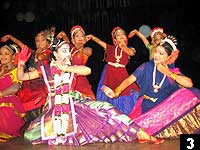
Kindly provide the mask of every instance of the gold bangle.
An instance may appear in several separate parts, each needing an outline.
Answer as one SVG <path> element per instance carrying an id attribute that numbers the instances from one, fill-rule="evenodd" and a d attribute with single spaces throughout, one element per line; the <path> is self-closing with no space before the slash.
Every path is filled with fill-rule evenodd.
<path id="1" fill-rule="evenodd" d="M 120 87 L 117 87 L 114 92 L 116 93 L 114 94 L 118 97 L 121 93 L 122 92 Z"/>
<path id="2" fill-rule="evenodd" d="M 170 78 L 171 78 L 176 81 L 177 75 L 176 73 L 172 73 L 170 74 Z"/>
<path id="3" fill-rule="evenodd" d="M 2 92 L 0 90 L 0 98 L 4 97 L 3 96 Z"/>

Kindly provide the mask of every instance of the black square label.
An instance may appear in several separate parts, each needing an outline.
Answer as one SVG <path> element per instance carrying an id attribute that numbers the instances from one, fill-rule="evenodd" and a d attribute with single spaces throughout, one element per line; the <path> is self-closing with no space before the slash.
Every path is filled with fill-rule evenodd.
<path id="1" fill-rule="evenodd" d="M 200 134 L 181 134 L 180 137 L 180 150 L 200 150 Z"/>

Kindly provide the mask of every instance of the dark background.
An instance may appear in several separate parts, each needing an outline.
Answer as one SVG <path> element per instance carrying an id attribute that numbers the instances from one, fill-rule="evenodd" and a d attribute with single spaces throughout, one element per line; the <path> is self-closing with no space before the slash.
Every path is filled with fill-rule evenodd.
<path id="1" fill-rule="evenodd" d="M 199 44 L 200 24 L 198 20 L 199 9 L 197 4 L 192 1 L 184 0 L 103 0 L 42 0 L 38 1 L 34 0 L 3 0 L 1 3 L 1 21 L 0 36 L 7 34 L 12 34 L 26 44 L 35 49 L 34 40 L 36 33 L 43 29 L 52 25 L 56 27 L 56 32 L 63 30 L 69 35 L 71 27 L 75 25 L 82 25 L 88 35 L 92 33 L 108 43 L 112 43 L 111 34 L 111 30 L 116 26 L 121 26 L 128 33 L 134 29 L 139 29 L 144 24 L 148 25 L 152 28 L 157 27 L 163 27 L 166 33 L 176 36 L 178 40 L 178 48 L 181 52 L 176 64 L 184 74 L 192 78 L 195 87 L 200 88 L 200 71 L 199 67 L 200 61 L 200 46 Z M 105 64 L 103 61 L 104 53 L 103 49 L 94 42 L 90 41 L 86 45 L 93 48 L 93 54 L 89 60 L 87 65 L 92 68 L 92 74 L 88 78 L 93 87 L 95 93 L 103 67 Z M 129 64 L 126 66 L 129 73 L 133 72 L 141 63 L 148 60 L 148 52 L 141 41 L 136 37 L 129 40 L 129 45 L 135 47 L 137 54 L 131 58 Z M 31 12 L 33 16 L 31 18 Z"/>

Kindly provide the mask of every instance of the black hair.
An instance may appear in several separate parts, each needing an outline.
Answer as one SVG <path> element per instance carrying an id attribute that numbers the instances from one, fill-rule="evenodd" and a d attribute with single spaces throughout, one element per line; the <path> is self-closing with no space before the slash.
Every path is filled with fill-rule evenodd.
<path id="1" fill-rule="evenodd" d="M 62 39 L 54 38 L 52 43 L 50 45 L 51 55 L 50 56 L 50 60 L 54 59 L 55 61 L 56 59 L 56 57 L 55 57 L 53 52 L 59 50 L 57 49 L 65 43 L 69 44 L 67 42 Z"/>

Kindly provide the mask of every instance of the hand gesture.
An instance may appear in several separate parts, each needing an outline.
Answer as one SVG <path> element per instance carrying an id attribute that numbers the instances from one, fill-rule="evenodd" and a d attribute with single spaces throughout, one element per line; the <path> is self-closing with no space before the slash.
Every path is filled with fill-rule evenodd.
<path id="1" fill-rule="evenodd" d="M 115 96 L 115 94 L 113 90 L 107 86 L 103 85 L 101 89 L 109 98 L 114 98 Z"/>
<path id="2" fill-rule="evenodd" d="M 123 40 L 119 41 L 119 44 L 118 44 L 121 49 L 126 48 L 127 48 L 127 41 L 125 39 L 121 39 Z"/>
<path id="3" fill-rule="evenodd" d="M 128 38 L 131 38 L 136 34 L 137 30 L 135 29 L 133 30 L 129 33 Z"/>
<path id="4" fill-rule="evenodd" d="M 2 37 L 1 38 L 1 42 L 7 42 L 11 37 L 11 35 L 7 34 L 9 35 L 6 35 Z"/>
<path id="5" fill-rule="evenodd" d="M 162 73 L 168 75 L 171 73 L 167 65 L 168 64 L 163 64 L 159 63 L 158 65 L 157 63 L 157 69 Z"/>
<path id="6" fill-rule="evenodd" d="M 56 38 L 61 39 L 62 39 L 62 38 L 67 36 L 65 32 L 64 31 L 60 31 L 62 32 L 59 32 L 57 36 L 56 37 Z"/>
<path id="7" fill-rule="evenodd" d="M 4 65 L 1 65 L 0 63 L 0 77 L 3 75 L 5 71 L 3 70 L 5 70 Z"/>
<path id="8" fill-rule="evenodd" d="M 87 41 L 91 40 L 95 37 L 91 34 L 87 35 L 86 36 L 86 41 Z"/>
<path id="9" fill-rule="evenodd" d="M 1 65 L 0 68 L 0 76 L 4 74 L 9 72 L 10 71 L 10 67 L 9 69 L 8 65 Z"/>
<path id="10" fill-rule="evenodd" d="M 18 56 L 19 62 L 21 64 L 25 64 L 29 58 L 31 54 L 31 50 L 28 46 L 24 45 L 22 48 L 22 49 Z"/>

